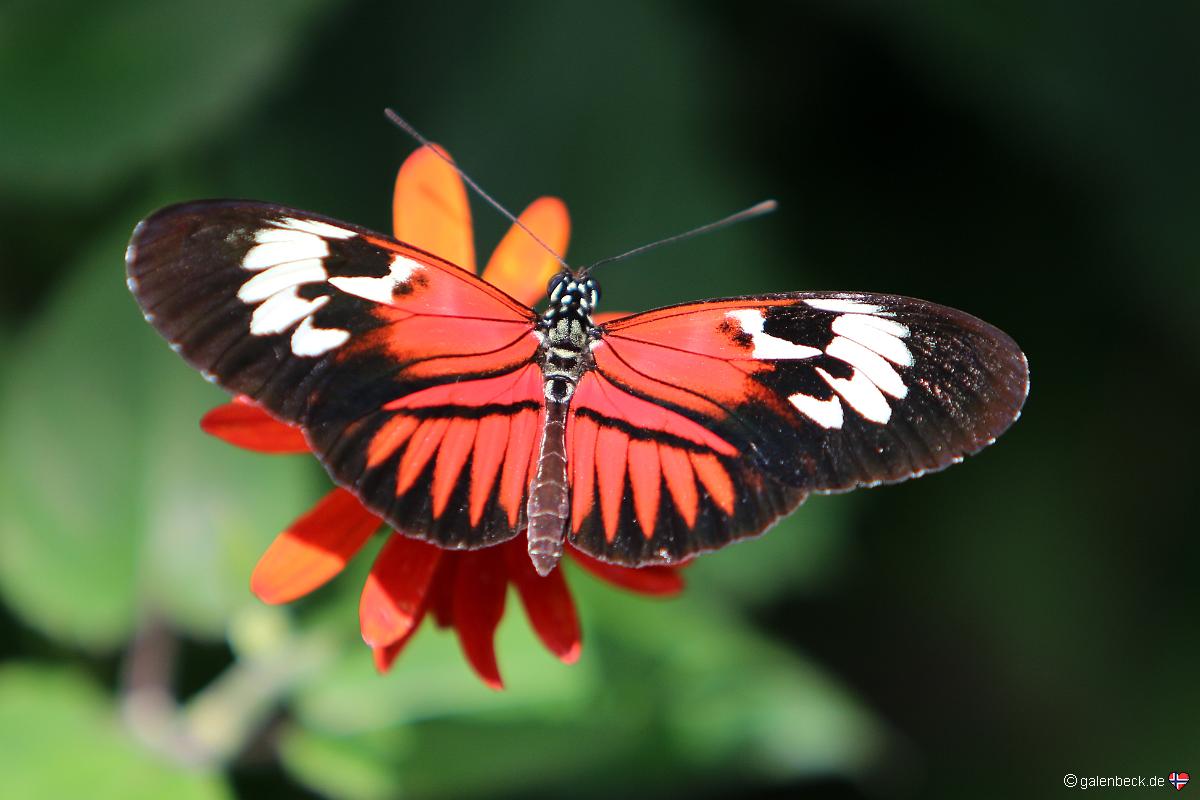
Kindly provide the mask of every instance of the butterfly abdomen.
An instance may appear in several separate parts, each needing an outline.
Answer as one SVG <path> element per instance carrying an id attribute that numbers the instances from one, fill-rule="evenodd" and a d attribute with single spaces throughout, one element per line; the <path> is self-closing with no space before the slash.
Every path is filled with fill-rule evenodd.
<path id="1" fill-rule="evenodd" d="M 565 431 L 568 403 L 551 401 L 547 405 L 535 476 L 530 487 L 527 509 L 528 531 L 528 552 L 537 572 L 545 577 L 553 569 L 561 557 L 570 510 L 565 439 Z"/>

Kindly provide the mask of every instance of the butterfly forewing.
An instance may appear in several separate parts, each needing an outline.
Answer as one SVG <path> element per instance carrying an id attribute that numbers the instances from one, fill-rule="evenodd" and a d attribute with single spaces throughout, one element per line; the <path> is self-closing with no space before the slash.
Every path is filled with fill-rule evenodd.
<path id="1" fill-rule="evenodd" d="M 209 201 L 167 208 L 146 220 L 136 229 L 127 257 L 130 286 L 148 319 L 184 358 L 221 386 L 255 400 L 280 419 L 299 425 L 335 479 L 356 492 L 366 505 L 406 532 L 453 547 L 479 546 L 513 537 L 518 531 L 542 401 L 533 311 L 473 275 L 424 252 L 360 228 L 290 208 L 238 201 Z"/>
<path id="2" fill-rule="evenodd" d="M 660 309 L 607 323 L 593 351 L 596 367 L 580 384 L 568 430 L 573 510 L 571 533 L 575 545 L 603 559 L 630 564 L 670 562 L 758 533 L 813 492 L 831 492 L 904 479 L 947 466 L 986 446 L 1015 420 L 1028 389 L 1025 358 L 1010 337 L 972 316 L 935 304 L 898 296 L 855 293 L 797 293 L 710 301 Z"/>

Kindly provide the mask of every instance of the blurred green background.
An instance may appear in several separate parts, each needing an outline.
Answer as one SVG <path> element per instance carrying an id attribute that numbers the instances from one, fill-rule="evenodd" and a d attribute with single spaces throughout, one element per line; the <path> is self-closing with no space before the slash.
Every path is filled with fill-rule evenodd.
<path id="1" fill-rule="evenodd" d="M 779 5 L 719 3 L 339 3 L 332 0 L 17 2 L 0 6 L 0 659 L 0 794 L 23 798 L 794 796 L 857 798 L 1058 796 L 1064 775 L 1200 773 L 1197 541 L 1193 512 L 1200 243 L 1200 70 L 1196 3 L 894 3 L 860 0 Z M 247 455 L 200 434 L 197 417 L 223 397 L 163 347 L 125 292 L 122 255 L 132 225 L 158 205 L 198 197 L 249 197 L 298 206 L 387 231 L 394 171 L 414 145 L 381 117 L 390 104 L 443 144 L 486 188 L 514 208 L 545 192 L 563 197 L 572 211 L 574 260 L 592 260 L 774 196 L 782 205 L 775 216 L 613 267 L 605 276 L 606 308 L 635 310 L 706 296 L 811 288 L 876 290 L 919 296 L 965 309 L 1009 331 L 1030 355 L 1034 387 L 1023 418 L 995 447 L 951 471 L 898 487 L 813 500 L 766 537 L 700 560 L 681 599 L 644 601 L 570 572 L 586 636 L 581 663 L 565 668 L 544 652 L 511 602 L 497 647 L 509 690 L 493 694 L 470 674 L 451 635 L 425 627 L 388 677 L 376 677 L 357 633 L 356 599 L 370 557 L 295 607 L 265 608 L 248 593 L 248 572 L 270 539 L 328 485 L 311 460 Z M 479 251 L 487 253 L 506 225 L 476 202 Z"/>

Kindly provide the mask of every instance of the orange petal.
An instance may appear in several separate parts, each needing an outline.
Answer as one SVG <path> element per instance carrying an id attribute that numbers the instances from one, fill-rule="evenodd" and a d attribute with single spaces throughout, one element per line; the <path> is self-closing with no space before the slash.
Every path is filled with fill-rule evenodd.
<path id="1" fill-rule="evenodd" d="M 494 650 L 494 634 L 504 612 L 507 583 L 504 558 L 495 547 L 484 550 L 470 551 L 460 554 L 453 592 L 453 612 L 454 624 L 467 660 L 485 684 L 498 691 L 503 688 Z"/>
<path id="2" fill-rule="evenodd" d="M 442 551 L 432 544 L 398 534 L 392 534 L 376 558 L 365 584 L 360 600 L 360 627 L 364 641 L 373 647 L 383 647 L 406 637 L 414 628 L 422 615 L 429 586 Z"/>
<path id="3" fill-rule="evenodd" d="M 272 604 L 287 603 L 312 591 L 336 575 L 382 523 L 378 517 L 365 509 L 354 495 L 337 487 L 276 538 L 258 562 L 251 576 L 251 591 L 263 601 Z"/>
<path id="4" fill-rule="evenodd" d="M 400 168 L 395 183 L 393 205 L 393 228 L 396 239 L 425 250 L 472 272 L 476 270 L 470 211 L 466 191 L 462 181 L 454 169 L 425 146 L 411 154 Z M 433 144 L 445 155 L 445 150 Z"/>
<path id="5" fill-rule="evenodd" d="M 508 565 L 509 575 L 516 586 L 531 625 L 547 648 L 564 663 L 571 664 L 578 660 L 581 649 L 580 627 L 572 598 L 561 569 L 554 570 L 544 577 L 537 575 L 526 549 L 524 536 L 502 546 Z"/>
<path id="6" fill-rule="evenodd" d="M 235 400 L 212 409 L 201 418 L 200 426 L 203 431 L 226 442 L 248 450 L 267 453 L 307 453 L 310 449 L 300 429 L 278 421 L 251 400 L 240 395 Z"/>
<path id="7" fill-rule="evenodd" d="M 545 297 L 547 284 L 552 276 L 561 270 L 561 265 L 523 230 L 514 225 L 498 245 L 481 276 L 486 280 L 524 304 L 532 306 Z M 519 217 L 520 221 L 560 255 L 565 255 L 570 233 L 569 217 L 565 204 L 556 197 L 542 197 L 530 204 Z"/>
<path id="8" fill-rule="evenodd" d="M 389 671 L 394 661 L 419 628 L 424 615 L 423 608 L 418 614 L 409 630 L 403 637 L 389 645 L 372 648 L 373 659 L 378 673 L 383 674 Z"/>
<path id="9" fill-rule="evenodd" d="M 678 594 L 684 587 L 684 582 L 678 566 L 650 566 L 638 568 L 623 567 L 599 561 L 571 547 L 568 552 L 579 565 L 599 578 L 622 588 L 642 594 L 664 596 Z"/>

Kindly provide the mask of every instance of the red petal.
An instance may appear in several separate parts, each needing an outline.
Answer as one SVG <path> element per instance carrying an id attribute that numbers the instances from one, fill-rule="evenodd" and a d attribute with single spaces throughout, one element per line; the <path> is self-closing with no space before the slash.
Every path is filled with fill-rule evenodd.
<path id="1" fill-rule="evenodd" d="M 251 577 L 251 591 L 265 602 L 273 604 L 289 602 L 314 590 L 336 575 L 382 523 L 379 518 L 365 509 L 354 495 L 337 487 L 276 538 L 257 564 Z"/>
<path id="2" fill-rule="evenodd" d="M 256 452 L 273 453 L 308 453 L 310 449 L 300 430 L 275 419 L 252 401 L 243 397 L 238 397 L 235 401 L 216 407 L 205 414 L 199 424 L 203 431 L 233 445 Z"/>
<path id="3" fill-rule="evenodd" d="M 458 556 L 459 560 L 453 593 L 453 612 L 454 622 L 465 656 L 472 667 L 487 686 L 498 690 L 503 688 L 494 650 L 494 635 L 504 611 L 507 583 L 503 556 L 495 547 L 485 550 L 465 552 Z"/>
<path id="4" fill-rule="evenodd" d="M 623 567 L 599 561 L 573 548 L 569 550 L 572 558 L 581 566 L 594 575 L 621 588 L 648 595 L 667 596 L 679 593 L 684 587 L 684 580 L 679 571 L 682 565 L 670 566 L 650 566 L 638 568 Z"/>
<path id="5" fill-rule="evenodd" d="M 423 612 L 427 591 L 442 551 L 432 544 L 398 534 L 392 534 L 378 555 L 364 586 L 360 601 L 360 626 L 364 641 L 373 647 L 383 647 L 406 637 L 415 627 Z"/>
<path id="6" fill-rule="evenodd" d="M 427 600 L 428 608 L 434 617 L 435 623 L 439 628 L 450 628 L 453 624 L 454 586 L 461 558 L 461 554 L 457 552 L 447 552 L 440 560 L 430 587 Z"/>
<path id="7" fill-rule="evenodd" d="M 564 663 L 571 664 L 579 658 L 581 647 L 579 624 L 572 598 L 561 569 L 555 569 L 545 577 L 538 576 L 526 551 L 524 536 L 502 546 L 504 550 L 510 576 L 517 588 L 531 625 L 547 648 Z"/>
<path id="8" fill-rule="evenodd" d="M 383 674 L 390 670 L 395 660 L 419 628 L 425 612 L 421 609 L 407 633 L 395 642 L 385 646 L 372 648 L 373 659 L 378 673 Z"/>

